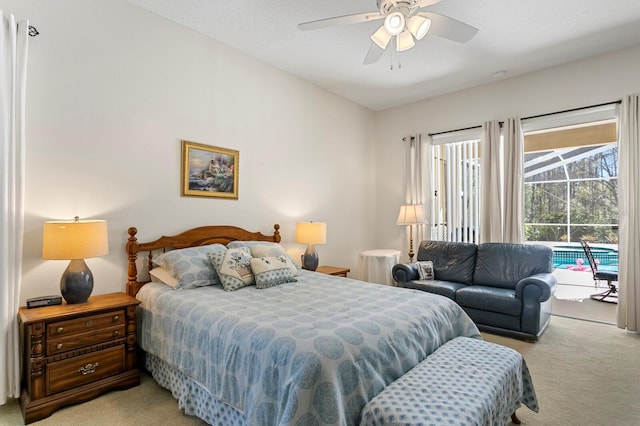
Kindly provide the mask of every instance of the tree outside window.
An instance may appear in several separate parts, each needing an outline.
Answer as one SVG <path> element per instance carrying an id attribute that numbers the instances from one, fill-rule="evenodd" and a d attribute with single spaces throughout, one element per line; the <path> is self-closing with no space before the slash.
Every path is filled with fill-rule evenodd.
<path id="1" fill-rule="evenodd" d="M 525 154 L 525 240 L 530 241 L 577 242 L 584 239 L 594 243 L 618 244 L 618 201 L 617 197 L 618 173 L 618 151 L 615 143 L 599 145 L 567 148 Z"/>

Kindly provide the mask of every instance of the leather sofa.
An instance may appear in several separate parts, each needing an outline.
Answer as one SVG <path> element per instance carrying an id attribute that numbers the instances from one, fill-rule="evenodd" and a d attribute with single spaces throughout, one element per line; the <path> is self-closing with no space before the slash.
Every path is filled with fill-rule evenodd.
<path id="1" fill-rule="evenodd" d="M 450 298 L 463 308 L 482 331 L 536 341 L 550 321 L 552 297 L 557 285 L 556 279 L 552 272 L 552 248 L 541 245 L 498 243 L 485 243 L 481 244 L 435 241 L 422 241 L 417 256 L 417 261 L 433 261 L 434 279 L 420 280 L 417 263 L 395 265 L 392 270 L 393 276 L 399 287 L 411 288 L 438 294 Z"/>

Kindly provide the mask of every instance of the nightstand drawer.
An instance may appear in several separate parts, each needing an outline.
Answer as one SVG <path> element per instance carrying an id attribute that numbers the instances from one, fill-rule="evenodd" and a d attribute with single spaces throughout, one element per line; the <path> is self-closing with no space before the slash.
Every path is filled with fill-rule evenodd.
<path id="1" fill-rule="evenodd" d="M 75 333 L 65 337 L 52 339 L 47 340 L 47 345 L 46 352 L 48 356 L 96 344 L 123 337 L 125 336 L 125 326 L 124 324 L 102 329 L 91 330 L 83 333 Z"/>
<path id="2" fill-rule="evenodd" d="M 58 338 L 70 335 L 76 333 L 81 333 L 92 330 L 98 330 L 106 327 L 118 325 L 124 325 L 125 321 L 125 310 L 118 310 L 106 313 L 82 317 L 70 320 L 51 323 L 47 325 L 47 338 Z"/>
<path id="3" fill-rule="evenodd" d="M 118 346 L 61 361 L 50 363 L 46 369 L 46 394 L 50 395 L 107 377 L 117 374 L 121 372 L 125 371 L 125 350 L 124 346 Z"/>

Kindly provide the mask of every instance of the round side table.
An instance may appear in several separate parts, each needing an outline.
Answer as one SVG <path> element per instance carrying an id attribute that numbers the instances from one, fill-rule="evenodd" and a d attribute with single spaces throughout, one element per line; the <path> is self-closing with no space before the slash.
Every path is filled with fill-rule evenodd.
<path id="1" fill-rule="evenodd" d="M 399 250 L 385 249 L 376 249 L 361 252 L 358 258 L 356 278 L 360 280 L 375 283 L 387 285 L 395 285 L 392 275 L 392 269 L 394 265 L 400 263 L 400 257 L 401 253 Z"/>

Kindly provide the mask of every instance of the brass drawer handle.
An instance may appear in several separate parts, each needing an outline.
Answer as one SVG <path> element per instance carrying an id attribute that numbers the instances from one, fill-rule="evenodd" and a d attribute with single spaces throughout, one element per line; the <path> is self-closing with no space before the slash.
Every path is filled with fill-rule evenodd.
<path id="1" fill-rule="evenodd" d="M 58 343 L 56 347 L 58 350 L 61 349 L 62 349 L 63 345 L 62 343 Z"/>
<path id="2" fill-rule="evenodd" d="M 120 317 L 119 319 L 119 315 L 115 315 L 113 318 L 113 322 L 115 322 L 119 321 Z"/>
<path id="3" fill-rule="evenodd" d="M 119 331 L 117 330 L 113 332 L 113 336 L 115 337 L 119 336 Z"/>
<path id="4" fill-rule="evenodd" d="M 62 327 L 58 327 L 56 331 L 59 334 L 64 332 L 64 328 Z"/>
<path id="5" fill-rule="evenodd" d="M 99 367 L 99 363 L 97 362 L 95 363 L 90 363 L 84 366 L 79 368 L 77 371 L 83 375 L 91 374 L 95 372 L 97 367 Z"/>

